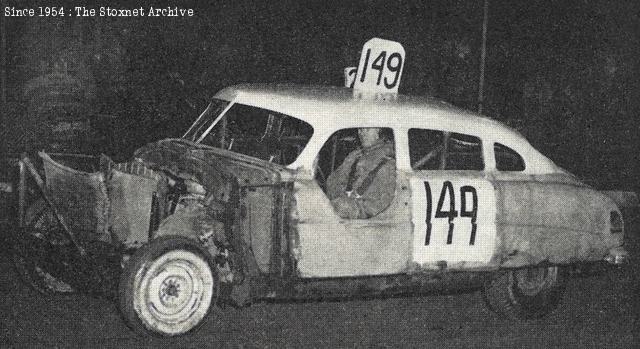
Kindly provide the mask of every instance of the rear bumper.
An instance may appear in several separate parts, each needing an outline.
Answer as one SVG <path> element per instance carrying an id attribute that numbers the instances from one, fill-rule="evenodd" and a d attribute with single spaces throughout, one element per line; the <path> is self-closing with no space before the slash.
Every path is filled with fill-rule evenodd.
<path id="1" fill-rule="evenodd" d="M 610 249 L 609 254 L 603 259 L 610 264 L 615 265 L 621 265 L 628 264 L 629 262 L 629 256 L 628 252 L 624 249 L 625 248 L 622 246 Z"/>

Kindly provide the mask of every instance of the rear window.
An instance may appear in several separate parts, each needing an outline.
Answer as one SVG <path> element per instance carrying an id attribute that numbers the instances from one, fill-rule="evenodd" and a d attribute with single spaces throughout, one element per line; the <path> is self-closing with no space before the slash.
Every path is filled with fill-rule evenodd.
<path id="1" fill-rule="evenodd" d="M 498 171 L 511 172 L 520 172 L 525 170 L 525 163 L 523 159 L 517 152 L 510 148 L 499 143 L 495 143 L 494 148 L 496 163 L 496 167 Z"/>

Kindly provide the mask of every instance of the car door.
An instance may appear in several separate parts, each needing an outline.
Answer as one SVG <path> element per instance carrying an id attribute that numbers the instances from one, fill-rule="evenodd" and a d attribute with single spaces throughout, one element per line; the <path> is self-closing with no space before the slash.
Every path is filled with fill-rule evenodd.
<path id="1" fill-rule="evenodd" d="M 388 205 L 369 218 L 355 218 L 343 217 L 337 214 L 336 201 L 328 195 L 327 178 L 341 166 L 346 158 L 358 147 L 357 128 L 341 130 L 333 134 L 324 144 L 319 152 L 315 178 L 297 178 L 294 189 L 295 213 L 293 250 L 298 275 L 305 278 L 368 276 L 402 273 L 406 271 L 411 242 L 411 225 L 409 209 L 408 178 L 401 173 L 396 172 L 395 180 L 388 182 L 391 197 Z M 359 191 L 357 181 L 352 189 Z M 391 133 L 389 141 L 393 142 L 393 137 Z M 370 185 L 376 186 L 375 181 Z"/>
<path id="2" fill-rule="evenodd" d="M 490 266 L 496 245 L 496 200 L 494 186 L 485 174 L 482 143 L 478 137 L 436 130 L 412 128 L 408 132 L 410 165 L 411 211 L 413 227 L 412 261 L 422 269 L 463 269 L 486 268 Z"/>

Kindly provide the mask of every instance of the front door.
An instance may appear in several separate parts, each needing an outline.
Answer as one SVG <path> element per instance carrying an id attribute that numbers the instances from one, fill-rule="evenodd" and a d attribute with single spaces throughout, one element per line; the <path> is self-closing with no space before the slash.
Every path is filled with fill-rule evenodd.
<path id="1" fill-rule="evenodd" d="M 396 172 L 395 159 L 395 143 L 390 129 L 380 129 L 380 140 L 365 148 L 368 156 L 358 153 L 363 147 L 361 138 L 370 143 L 371 132 L 353 128 L 339 131 L 329 138 L 320 152 L 315 178 L 297 180 L 294 189 L 296 216 L 293 254 L 296 261 L 298 275 L 307 278 L 361 276 L 396 274 L 406 271 L 411 242 L 411 234 L 409 182 L 406 174 Z"/>

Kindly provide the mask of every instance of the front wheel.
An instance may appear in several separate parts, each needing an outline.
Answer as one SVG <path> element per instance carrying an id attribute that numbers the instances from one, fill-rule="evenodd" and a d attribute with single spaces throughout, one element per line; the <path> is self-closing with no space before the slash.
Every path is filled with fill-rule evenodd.
<path id="1" fill-rule="evenodd" d="M 502 272 L 485 283 L 483 290 L 483 296 L 489 308 L 502 316 L 513 319 L 531 319 L 543 317 L 555 309 L 559 304 L 565 289 L 565 274 L 564 270 L 556 266 L 550 267 L 537 267 L 511 270 Z"/>
<path id="2" fill-rule="evenodd" d="M 201 326 L 207 317 L 217 291 L 208 253 L 195 241 L 183 237 L 169 236 L 155 239 L 135 252 L 124 268 L 119 285 L 119 301 L 120 309 L 128 325 L 139 334 L 150 334 L 162 336 L 175 336 L 185 334 Z"/>

